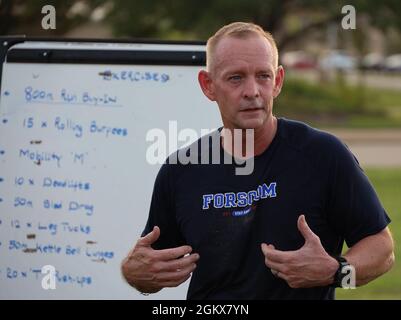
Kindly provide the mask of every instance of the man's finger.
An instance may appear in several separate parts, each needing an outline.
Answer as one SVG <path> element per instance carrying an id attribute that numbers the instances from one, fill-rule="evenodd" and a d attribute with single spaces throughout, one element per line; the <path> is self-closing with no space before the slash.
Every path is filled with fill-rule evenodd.
<path id="1" fill-rule="evenodd" d="M 299 230 L 306 241 L 313 240 L 316 236 L 313 232 L 309 227 L 307 223 L 304 215 L 300 215 L 298 219 L 297 224 L 298 230 Z"/>
<path id="2" fill-rule="evenodd" d="M 166 249 L 158 250 L 155 251 L 155 255 L 156 254 L 158 259 L 160 260 L 167 261 L 176 259 L 186 255 L 192 252 L 192 248 L 188 245 L 184 245 L 179 247 Z"/>
<path id="3" fill-rule="evenodd" d="M 285 265 L 280 263 L 273 262 L 266 259 L 265 258 L 265 262 L 266 266 L 272 270 L 278 271 L 282 273 L 284 273 L 285 269 Z"/>
<path id="4" fill-rule="evenodd" d="M 183 269 L 176 270 L 173 272 L 162 272 L 158 274 L 157 275 L 157 280 L 160 284 L 164 282 L 178 282 L 185 278 L 196 269 L 196 264 L 192 264 Z"/>
<path id="5" fill-rule="evenodd" d="M 178 281 L 169 281 L 162 283 L 162 286 L 165 287 L 176 287 L 178 286 L 187 280 L 191 277 L 191 274 L 188 274 L 187 276 L 183 278 Z"/>
<path id="6" fill-rule="evenodd" d="M 272 273 L 274 274 L 275 277 L 280 278 L 288 282 L 288 278 L 289 280 L 288 276 L 281 272 L 276 270 L 274 270 L 274 273 L 272 269 Z"/>
<path id="7" fill-rule="evenodd" d="M 278 271 L 274 269 L 271 268 L 271 272 L 276 278 L 278 275 Z"/>
<path id="8" fill-rule="evenodd" d="M 157 241 L 160 235 L 160 229 L 158 226 L 154 226 L 153 230 L 143 237 L 142 237 L 138 240 L 137 245 L 144 246 L 150 246 L 155 242 Z"/>
<path id="9" fill-rule="evenodd" d="M 270 261 L 280 263 L 286 263 L 291 256 L 293 252 L 291 251 L 286 251 L 276 250 L 273 245 L 268 245 L 264 243 L 262 243 L 262 250 L 264 254 L 265 258 L 266 258 Z"/>
<path id="10" fill-rule="evenodd" d="M 160 262 L 160 264 L 161 270 L 166 271 L 175 271 L 179 269 L 183 269 L 194 263 L 196 263 L 199 259 L 199 254 L 195 253 L 197 254 L 191 254 L 179 259 L 172 260 L 168 261 L 164 261 Z"/>
<path id="11" fill-rule="evenodd" d="M 274 245 L 271 244 L 267 245 L 266 243 L 262 243 L 261 245 L 262 251 L 264 254 L 265 255 L 266 255 L 268 251 L 268 247 L 269 248 L 275 249 Z"/>

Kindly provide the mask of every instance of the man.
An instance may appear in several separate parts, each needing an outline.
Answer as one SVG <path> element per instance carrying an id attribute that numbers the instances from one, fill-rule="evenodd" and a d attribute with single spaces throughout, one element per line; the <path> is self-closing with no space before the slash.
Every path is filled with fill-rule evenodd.
<path id="1" fill-rule="evenodd" d="M 254 129 L 254 171 L 248 175 L 235 175 L 235 164 L 200 165 L 164 164 L 156 178 L 148 222 L 143 234 L 122 264 L 122 271 L 128 283 L 144 293 L 154 293 L 165 287 L 176 287 L 192 275 L 187 299 L 334 299 L 334 287 L 352 283 L 352 277 L 356 276 L 356 285 L 363 285 L 388 271 L 394 265 L 393 242 L 387 226 L 390 221 L 367 178 L 351 153 L 337 138 L 298 122 L 276 117 L 272 114 L 273 100 L 280 94 L 285 72 L 278 64 L 278 52 L 272 36 L 255 24 L 237 22 L 223 27 L 207 42 L 207 71 L 199 71 L 199 82 L 203 93 L 218 105 L 225 128 L 197 141 L 200 145 L 212 137 L 219 136 L 222 154 L 230 153 L 234 158 L 243 156 L 243 150 L 233 151 L 231 139 L 226 139 L 227 133 L 239 129 Z M 340 258 L 344 239 L 351 248 Z"/>

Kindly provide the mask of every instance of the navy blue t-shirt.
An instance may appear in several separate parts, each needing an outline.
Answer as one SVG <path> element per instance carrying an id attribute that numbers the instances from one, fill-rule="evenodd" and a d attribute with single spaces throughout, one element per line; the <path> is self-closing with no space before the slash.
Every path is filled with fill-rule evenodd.
<path id="1" fill-rule="evenodd" d="M 235 175 L 236 164 L 216 164 L 172 164 L 171 156 L 159 171 L 155 183 L 149 216 L 143 235 L 151 231 L 154 225 L 160 226 L 161 236 L 152 247 L 160 249 L 189 245 L 201 256 L 193 273 L 187 296 L 188 299 L 334 299 L 334 289 L 327 286 L 323 287 L 292 289 L 284 280 L 274 277 L 264 262 L 264 256 L 261 250 L 261 243 L 273 244 L 278 250 L 297 250 L 303 246 L 304 239 L 297 228 L 297 218 L 303 213 L 309 226 L 319 237 L 325 250 L 332 255 L 340 255 L 344 240 L 350 248 L 364 237 L 377 233 L 384 229 L 390 221 L 371 184 L 349 149 L 338 138 L 300 122 L 279 118 L 276 135 L 268 148 L 254 159 L 254 171 L 248 175 Z M 195 143 L 197 147 L 221 135 L 218 129 L 212 134 L 202 138 Z M 196 149 L 189 147 L 184 150 L 187 154 Z M 225 153 L 219 145 L 221 158 Z"/>

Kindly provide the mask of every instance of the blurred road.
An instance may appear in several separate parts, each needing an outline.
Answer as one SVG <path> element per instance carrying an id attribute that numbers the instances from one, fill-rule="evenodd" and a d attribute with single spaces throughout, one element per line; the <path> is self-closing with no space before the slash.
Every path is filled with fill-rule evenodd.
<path id="1" fill-rule="evenodd" d="M 401 129 L 377 129 L 373 130 L 365 129 L 327 129 L 325 130 L 335 135 L 348 145 L 348 146 L 359 161 L 362 167 L 401 167 Z"/>

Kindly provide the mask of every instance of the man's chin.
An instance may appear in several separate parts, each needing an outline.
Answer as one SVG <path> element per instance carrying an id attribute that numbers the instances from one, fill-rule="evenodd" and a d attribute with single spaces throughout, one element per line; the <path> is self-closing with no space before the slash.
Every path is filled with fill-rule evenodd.
<path id="1" fill-rule="evenodd" d="M 241 123 L 239 125 L 238 129 L 252 129 L 256 130 L 262 127 L 264 123 L 265 122 L 261 119 L 256 119 L 254 120 L 250 120 L 244 121 Z"/>

